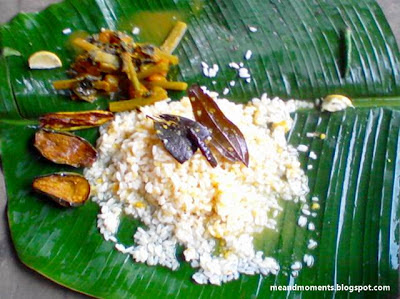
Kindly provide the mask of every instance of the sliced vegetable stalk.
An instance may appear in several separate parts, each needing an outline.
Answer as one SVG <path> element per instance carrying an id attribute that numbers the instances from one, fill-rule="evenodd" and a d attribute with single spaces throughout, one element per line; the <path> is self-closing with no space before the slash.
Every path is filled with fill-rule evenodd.
<path id="1" fill-rule="evenodd" d="M 132 59 L 129 53 L 122 53 L 121 56 L 123 62 L 123 66 L 122 71 L 125 72 L 131 83 L 134 89 L 135 93 L 135 97 L 140 97 L 143 95 L 144 91 L 138 78 L 137 75 L 135 68 L 133 64 Z"/>
<path id="2" fill-rule="evenodd" d="M 45 158 L 57 164 L 64 164 L 76 167 L 88 167 L 92 165 L 97 158 L 97 152 L 91 144 L 84 139 L 75 135 L 65 132 L 56 132 L 45 129 L 40 129 L 35 135 L 35 140 L 34 145 Z"/>
<path id="3" fill-rule="evenodd" d="M 173 28 L 161 47 L 161 51 L 162 50 L 168 53 L 172 53 L 176 48 L 179 44 L 183 37 L 187 29 L 187 24 L 183 22 L 179 21 L 178 21 Z"/>
<path id="4" fill-rule="evenodd" d="M 217 162 L 207 145 L 206 140 L 210 137 L 210 133 L 207 128 L 206 128 L 197 122 L 187 118 L 179 116 L 167 114 L 163 114 L 159 116 L 159 120 L 152 118 L 154 122 L 154 126 L 157 135 L 163 143 L 166 149 L 178 162 L 183 163 L 190 159 L 197 150 L 199 148 L 212 167 L 217 167 Z"/>
<path id="5" fill-rule="evenodd" d="M 162 62 L 157 64 L 148 66 L 143 66 L 141 71 L 137 73 L 137 75 L 138 79 L 142 80 L 156 74 L 164 73 L 169 71 L 169 64 L 166 62 Z"/>
<path id="6" fill-rule="evenodd" d="M 39 118 L 40 123 L 40 127 L 49 129 L 67 131 L 77 130 L 100 126 L 112 120 L 114 116 L 112 112 L 99 110 L 92 110 L 88 111 L 70 112 L 65 112 L 49 113 L 44 115 Z"/>
<path id="7" fill-rule="evenodd" d="M 35 178 L 32 185 L 33 189 L 38 192 L 46 195 L 53 200 L 59 204 L 66 207 L 75 207 L 81 205 L 89 198 L 90 192 L 90 185 L 88 181 L 81 175 L 76 173 L 56 173 Z"/>
<path id="8" fill-rule="evenodd" d="M 212 135 L 211 143 L 221 154 L 230 160 L 235 161 L 241 161 L 244 165 L 248 166 L 249 162 L 249 154 L 247 145 L 244 136 L 237 126 L 232 123 L 223 113 L 213 99 L 202 90 L 199 85 L 192 85 L 188 90 L 188 95 L 190 99 L 195 119 L 210 130 Z"/>
<path id="9" fill-rule="evenodd" d="M 78 84 L 80 80 L 78 79 L 70 79 L 66 80 L 63 80 L 53 81 L 53 87 L 58 90 L 68 89 L 72 89 L 75 88 L 76 84 Z"/>
<path id="10" fill-rule="evenodd" d="M 148 97 L 135 98 L 130 100 L 120 101 L 113 101 L 109 103 L 109 110 L 113 112 L 119 112 L 131 110 L 136 109 L 140 107 L 153 104 L 156 102 L 161 101 L 167 99 L 168 95 L 166 91 L 163 89 L 159 87 L 155 86 L 151 91 L 151 95 Z"/>
<path id="11" fill-rule="evenodd" d="M 187 84 L 186 82 L 169 81 L 163 80 L 159 80 L 157 81 L 153 81 L 148 84 L 150 86 L 155 87 L 153 86 L 158 86 L 164 88 L 164 89 L 173 90 L 182 91 L 186 90 L 188 85 Z"/>

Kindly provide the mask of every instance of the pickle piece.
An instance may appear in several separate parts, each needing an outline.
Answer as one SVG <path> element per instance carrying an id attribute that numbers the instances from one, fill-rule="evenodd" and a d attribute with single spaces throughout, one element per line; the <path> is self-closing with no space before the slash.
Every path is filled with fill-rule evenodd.
<path id="1" fill-rule="evenodd" d="M 56 130 L 68 131 L 84 129 L 103 125 L 114 118 L 113 112 L 98 110 L 91 110 L 89 111 L 69 112 L 65 112 L 49 113 L 44 115 L 39 118 L 41 128 L 44 128 Z"/>
<path id="2" fill-rule="evenodd" d="M 35 135 L 35 140 L 34 145 L 46 159 L 58 164 L 64 164 L 76 167 L 90 167 L 97 158 L 97 152 L 91 144 L 82 138 L 72 134 L 64 132 L 56 132 L 45 129 L 40 129 Z"/>
<path id="3" fill-rule="evenodd" d="M 48 175 L 41 176 L 34 179 L 32 186 L 34 190 L 38 192 L 46 195 L 53 200 L 59 204 L 65 207 L 74 207 L 82 205 L 89 197 L 90 193 L 90 185 L 88 181 L 81 175 L 76 173 L 56 173 Z"/>

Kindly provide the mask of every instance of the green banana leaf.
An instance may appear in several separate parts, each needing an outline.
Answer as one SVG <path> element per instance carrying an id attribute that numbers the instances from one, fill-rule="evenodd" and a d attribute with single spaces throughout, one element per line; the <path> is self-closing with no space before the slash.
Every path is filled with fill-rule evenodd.
<path id="1" fill-rule="evenodd" d="M 399 295 L 400 193 L 400 157 L 397 152 L 400 145 L 400 112 L 397 108 L 400 102 L 400 54 L 392 33 L 378 4 L 373 0 L 153 0 L 68 0 L 35 14 L 19 14 L 11 22 L 0 27 L 0 47 L 17 50 L 21 55 L 13 55 L 14 51 L 4 51 L 0 59 L 0 148 L 8 200 L 8 217 L 11 235 L 19 257 L 24 264 L 61 285 L 92 296 L 110 298 L 225 298 L 342 297 L 395 297 Z M 319 157 L 315 160 L 301 153 L 300 160 L 309 178 L 310 195 L 320 198 L 321 209 L 315 219 L 316 231 L 305 230 L 296 224 L 300 211 L 300 205 L 285 203 L 284 214 L 278 223 L 279 233 L 258 239 L 257 246 L 280 261 L 281 270 L 277 276 L 243 276 L 238 280 L 219 286 L 197 285 L 190 279 L 195 270 L 182 261 L 179 271 L 135 263 L 129 257 L 114 250 L 113 244 L 103 240 L 96 227 L 97 204 L 89 202 L 78 209 L 61 209 L 33 192 L 30 187 L 34 176 L 73 169 L 52 164 L 41 157 L 32 146 L 37 117 L 45 112 L 105 108 L 107 101 L 103 98 L 92 104 L 72 101 L 52 88 L 51 81 L 66 78 L 65 71 L 75 56 L 67 35 L 61 33 L 64 28 L 97 32 L 103 27 L 130 32 L 135 25 L 142 28 L 136 40 L 160 44 L 177 19 L 185 20 L 190 28 L 176 51 L 182 63 L 173 71 L 172 78 L 205 85 L 220 92 L 226 87 L 230 88 L 229 98 L 234 101 L 244 102 L 263 93 L 284 98 L 315 99 L 333 93 L 345 94 L 355 99 L 356 109 L 332 114 L 308 110 L 294 113 L 295 125 L 289 134 L 290 144 L 307 144 Z M 296 286 L 320 285 L 388 285 L 391 291 L 354 293 L 343 292 L 271 291 L 270 286 Z M 64 68 L 51 70 L 28 70 L 27 61 L 28 56 L 38 50 L 48 50 L 56 53 L 63 61 Z M 246 63 L 253 77 L 250 83 L 238 78 L 235 72 L 227 66 L 230 61 L 240 62 L 246 50 L 252 50 L 254 56 Z M 342 77 L 344 60 L 342 32 L 347 27 L 352 29 L 352 51 L 349 76 Z M 304 267 L 297 278 L 290 276 L 290 265 L 306 253 L 315 256 L 315 265 L 311 268 Z M 125 245 L 132 244 L 132 231 L 139 223 L 124 218 L 118 236 Z M 200 61 L 219 64 L 220 70 L 214 81 L 202 75 Z M 98 134 L 95 129 L 78 132 L 94 143 Z M 327 139 L 306 138 L 306 132 L 326 133 Z M 313 251 L 307 250 L 307 242 L 312 237 L 320 245 Z M 172 97 L 177 100 L 182 94 L 173 92 Z M 237 83 L 233 88 L 227 83 L 235 79 Z M 257 27 L 257 32 L 250 32 L 249 26 Z"/>

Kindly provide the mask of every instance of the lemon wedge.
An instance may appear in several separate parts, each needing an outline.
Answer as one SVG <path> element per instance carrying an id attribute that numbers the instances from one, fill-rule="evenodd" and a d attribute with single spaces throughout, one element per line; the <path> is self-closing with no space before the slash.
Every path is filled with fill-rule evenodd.
<path id="1" fill-rule="evenodd" d="M 50 69 L 57 68 L 62 66 L 62 63 L 59 57 L 55 54 L 51 52 L 47 51 L 39 51 L 37 52 L 36 52 L 30 56 L 28 61 L 30 69 Z"/>

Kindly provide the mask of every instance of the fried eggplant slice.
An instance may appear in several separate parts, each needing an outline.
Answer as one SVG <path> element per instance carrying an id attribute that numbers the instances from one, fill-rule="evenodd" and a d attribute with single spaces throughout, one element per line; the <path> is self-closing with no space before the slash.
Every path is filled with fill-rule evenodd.
<path id="1" fill-rule="evenodd" d="M 62 206 L 67 207 L 74 207 L 82 205 L 89 197 L 90 193 L 90 185 L 88 181 L 81 175 L 76 173 L 56 173 L 48 175 L 41 176 L 34 179 L 32 186 L 34 190 L 38 192 L 46 195 L 53 200 Z"/>
<path id="2" fill-rule="evenodd" d="M 44 129 L 40 129 L 35 135 L 35 140 L 34 145 L 45 158 L 57 164 L 64 164 L 76 167 L 90 167 L 97 158 L 97 152 L 91 144 L 82 138 L 72 134 L 64 132 L 57 132 Z"/>

